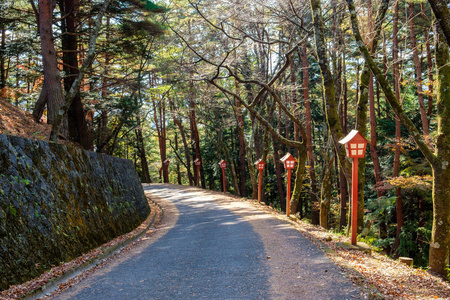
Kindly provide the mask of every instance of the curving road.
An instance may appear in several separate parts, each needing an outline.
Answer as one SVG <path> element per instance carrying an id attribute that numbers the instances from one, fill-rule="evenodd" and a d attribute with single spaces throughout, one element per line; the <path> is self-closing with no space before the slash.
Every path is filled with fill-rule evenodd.
<path id="1" fill-rule="evenodd" d="M 230 299 L 364 299 L 362 291 L 348 280 L 340 269 L 293 227 L 271 215 L 254 208 L 251 203 L 239 201 L 219 193 L 214 193 L 195 188 L 158 184 L 150 184 L 143 187 L 164 209 L 164 218 L 153 237 L 142 242 L 135 248 L 82 281 L 77 285 L 55 298 L 58 299 Z"/>

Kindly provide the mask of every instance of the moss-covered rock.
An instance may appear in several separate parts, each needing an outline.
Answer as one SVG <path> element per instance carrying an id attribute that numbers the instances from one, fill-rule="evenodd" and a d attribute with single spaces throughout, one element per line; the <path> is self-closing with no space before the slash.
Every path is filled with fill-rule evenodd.
<path id="1" fill-rule="evenodd" d="M 37 276 L 53 265 L 75 258 L 83 253 L 135 228 L 147 217 L 150 211 L 142 188 L 131 161 L 82 150 L 74 147 L 31 140 L 0 134 L 0 282 L 2 290 L 14 284 L 21 283 Z"/>

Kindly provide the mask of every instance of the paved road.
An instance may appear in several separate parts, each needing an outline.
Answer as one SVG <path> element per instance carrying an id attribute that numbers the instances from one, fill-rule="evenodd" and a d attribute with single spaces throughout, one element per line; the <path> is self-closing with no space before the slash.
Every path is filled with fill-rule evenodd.
<path id="1" fill-rule="evenodd" d="M 61 295 L 56 299 L 269 299 L 364 299 L 360 290 L 348 280 L 339 268 L 296 230 L 277 218 L 254 209 L 250 203 L 243 202 L 215 193 L 211 193 L 195 188 L 179 188 L 173 185 L 144 185 L 146 192 L 151 193 L 164 208 L 164 218 L 155 236 L 147 240 L 112 263 L 101 269 Z"/>

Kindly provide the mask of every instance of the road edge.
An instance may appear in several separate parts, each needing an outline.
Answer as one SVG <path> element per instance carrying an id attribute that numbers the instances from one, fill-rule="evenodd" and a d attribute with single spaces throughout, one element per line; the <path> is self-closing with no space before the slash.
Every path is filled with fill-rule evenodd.
<path id="1" fill-rule="evenodd" d="M 81 259 L 81 263 L 77 263 L 67 271 L 63 273 L 46 280 L 40 280 L 41 277 L 39 277 L 24 283 L 10 287 L 10 289 L 3 291 L 0 295 L 0 299 L 22 299 L 29 300 L 40 299 L 50 295 L 57 290 L 63 285 L 84 273 L 96 267 L 109 258 L 114 255 L 121 252 L 125 248 L 138 240 L 153 226 L 159 223 L 164 216 L 164 212 L 161 206 L 157 203 L 146 193 L 148 203 L 151 208 L 151 211 L 147 219 L 132 231 L 126 234 L 119 236 L 112 240 L 65 264 L 69 264 Z M 20 292 L 20 287 L 25 290 L 29 285 L 36 285 L 31 291 L 25 292 Z M 100 253 L 84 260 L 83 257 L 96 252 Z M 13 298 L 3 298 L 3 292 L 6 297 L 11 296 Z M 62 267 L 63 264 L 54 268 Z M 52 269 L 47 272 L 51 272 Z"/>

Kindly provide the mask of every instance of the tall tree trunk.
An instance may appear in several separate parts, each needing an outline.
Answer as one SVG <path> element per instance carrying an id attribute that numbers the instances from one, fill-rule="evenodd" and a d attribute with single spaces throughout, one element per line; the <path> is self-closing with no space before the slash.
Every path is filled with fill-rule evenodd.
<path id="1" fill-rule="evenodd" d="M 305 172 L 307 157 L 307 152 L 304 146 L 299 148 L 297 148 L 298 155 L 297 166 L 295 176 L 295 182 L 290 204 L 290 212 L 294 215 L 297 211 L 300 206 L 300 214 L 302 218 L 301 207 L 301 192 L 303 185 L 303 181 Z"/>
<path id="2" fill-rule="evenodd" d="M 108 110 L 104 108 L 101 110 L 100 121 L 99 127 L 98 142 L 101 143 L 105 140 L 108 134 L 108 125 L 109 117 Z M 104 72 L 104 76 L 102 81 L 102 85 L 101 94 L 102 101 L 106 101 L 106 97 L 107 97 L 109 93 L 108 88 L 108 76 L 110 64 L 110 55 L 109 51 L 105 51 Z M 105 36 L 106 41 L 109 41 L 110 37 L 110 32 L 111 31 L 107 30 Z M 110 28 L 110 19 L 109 15 L 106 19 L 106 24 L 107 28 Z M 149 73 L 149 77 L 151 77 L 151 73 Z M 151 80 L 150 83 L 151 85 Z"/>
<path id="3" fill-rule="evenodd" d="M 288 139 L 292 139 L 294 138 L 290 136 L 290 129 L 291 123 L 289 118 L 285 113 L 284 115 L 284 122 L 285 132 L 284 136 Z M 285 103 L 289 103 L 289 96 L 287 92 L 284 93 Z M 289 147 L 291 146 L 286 145 L 286 152 L 292 152 L 292 149 Z"/>
<path id="4" fill-rule="evenodd" d="M 263 143 L 263 147 L 262 156 L 261 154 L 263 161 L 267 163 L 267 159 L 270 152 L 270 132 L 268 128 L 264 126 Z M 268 120 L 272 120 L 275 107 L 274 105 L 270 105 L 266 102 Z M 263 186 L 261 190 L 262 196 L 262 201 L 266 203 L 266 195 L 264 192 L 265 183 Z M 265 181 L 268 173 L 267 166 L 264 171 L 265 177 L 264 175 L 264 179 Z M 276 165 L 277 164 L 274 164 L 275 168 L 275 171 L 277 172 Z M 277 179 L 278 175 L 276 172 L 276 177 Z M 276 183 L 278 184 L 278 178 Z"/>
<path id="5" fill-rule="evenodd" d="M 339 108 L 339 113 L 340 123 L 342 124 L 344 136 L 348 131 L 348 104 L 347 93 L 348 89 L 346 72 L 346 68 L 345 51 L 342 51 L 342 76 L 343 94 Z M 341 167 L 339 167 L 339 181 L 340 203 L 340 208 L 339 231 L 341 231 L 347 224 L 346 217 L 347 215 L 348 199 L 347 180 L 343 171 Z"/>
<path id="6" fill-rule="evenodd" d="M 275 137 L 273 137 L 274 141 L 274 160 L 277 154 L 277 156 L 276 161 L 278 165 L 280 170 L 280 174 L 284 174 L 282 164 L 280 161 L 281 157 L 283 157 L 283 145 L 277 140 L 275 143 Z M 278 122 L 277 124 L 278 130 L 278 134 L 282 136 L 282 111 L 280 107 L 278 105 L 278 119 L 277 117 Z M 285 185 L 282 179 L 283 175 L 281 175 L 281 176 L 278 181 L 277 179 L 278 190 L 279 192 L 285 189 L 282 189 Z M 286 202 L 287 201 L 286 197 L 281 198 L 280 196 L 281 204 L 281 208 L 283 211 L 287 211 Z"/>
<path id="7" fill-rule="evenodd" d="M 139 157 L 141 161 L 141 165 L 142 173 L 145 179 L 145 183 L 152 183 L 151 178 L 149 172 L 148 164 L 146 156 L 146 152 L 145 149 L 143 136 L 142 127 L 140 124 L 135 130 L 136 140 L 136 144 L 138 152 Z M 139 116 L 138 119 L 138 123 L 140 123 L 141 122 Z"/>
<path id="8" fill-rule="evenodd" d="M 299 117 L 297 106 L 297 94 L 296 81 L 296 77 L 294 65 L 294 60 L 292 59 L 290 63 L 290 78 L 292 89 L 292 104 L 294 108 L 295 109 L 294 114 L 298 119 Z M 299 128 L 298 124 L 294 123 L 294 140 L 296 141 L 300 141 L 300 135 Z M 306 65 L 307 67 L 307 63 L 306 61 Z M 304 69 L 304 65 L 303 63 L 303 67 Z M 297 155 L 298 157 L 298 152 Z"/>
<path id="9" fill-rule="evenodd" d="M 194 93 L 193 89 L 194 89 L 193 83 L 191 80 L 190 87 L 190 98 L 189 102 L 190 106 L 190 125 L 192 137 L 192 139 L 194 142 L 194 151 L 197 159 L 198 158 L 202 162 L 202 158 L 200 150 L 200 139 L 197 125 L 196 116 L 195 110 L 196 108 L 194 97 Z M 204 175 L 203 166 L 203 162 L 200 166 L 200 171 L 201 185 L 203 189 L 206 189 L 205 177 Z"/>
<path id="10" fill-rule="evenodd" d="M 63 69 L 66 75 L 64 78 L 64 88 L 66 93 L 68 93 L 79 72 L 77 52 L 78 52 L 78 46 L 76 24 L 76 13 L 77 15 L 79 5 L 78 0 L 61 0 L 60 3 L 62 14 L 66 16 L 62 22 L 63 35 L 62 36 L 63 61 L 64 65 Z M 67 113 L 68 121 L 68 125 L 69 139 L 80 144 L 85 149 L 93 149 L 92 139 L 89 133 L 82 103 L 78 87 L 77 92 Z"/>
<path id="11" fill-rule="evenodd" d="M 237 178 L 237 174 L 235 166 L 231 157 L 230 152 L 227 146 L 223 140 L 222 139 L 221 133 L 219 133 L 219 143 L 221 144 L 221 148 L 223 152 L 225 157 L 225 161 L 227 162 L 227 166 L 229 166 L 231 171 L 232 178 L 231 178 L 235 192 L 238 196 L 239 194 L 239 187 Z M 229 189 L 226 190 L 229 191 Z"/>
<path id="12" fill-rule="evenodd" d="M 169 97 L 169 103 L 173 121 L 177 126 L 181 135 L 182 140 L 184 148 L 184 152 L 185 156 L 187 172 L 188 177 L 190 186 L 194 186 L 196 183 L 193 175 L 191 171 L 191 159 L 189 147 L 186 137 L 185 131 L 181 121 L 176 115 L 175 111 L 174 110 L 174 106 L 173 102 Z M 194 165 L 194 171 L 196 167 Z M 196 175 L 199 176 L 200 174 Z"/>
<path id="13" fill-rule="evenodd" d="M 311 8 L 314 24 L 314 33 L 316 49 L 317 52 L 322 79 L 323 89 L 323 96 L 326 103 L 326 117 L 333 141 L 333 146 L 338 156 L 340 165 L 347 179 L 349 179 L 351 175 L 351 165 L 349 160 L 347 159 L 345 150 L 343 146 L 338 143 L 344 136 L 341 124 L 340 125 L 338 114 L 338 107 L 336 103 L 334 82 L 328 65 L 327 48 L 325 42 L 325 33 L 320 0 L 310 0 Z"/>
<path id="14" fill-rule="evenodd" d="M 34 106 L 32 115 L 33 115 L 34 120 L 39 123 L 43 114 L 46 105 L 48 101 L 47 93 L 47 89 L 45 87 L 45 82 L 41 90 L 40 95 Z"/>
<path id="15" fill-rule="evenodd" d="M 377 197 L 381 197 L 384 196 L 385 192 L 382 188 L 382 180 L 383 180 L 381 172 L 381 167 L 378 155 L 377 145 L 376 122 L 375 101 L 374 97 L 373 82 L 373 77 L 371 73 L 369 80 L 369 105 L 370 127 L 370 152 L 373 163 L 374 172 L 377 192 Z"/>
<path id="16" fill-rule="evenodd" d="M 429 4 L 430 4 L 432 9 L 441 28 L 443 35 L 445 38 L 446 43 L 450 46 L 450 11 L 447 5 L 447 1 L 437 0 L 428 0 Z"/>
<path id="17" fill-rule="evenodd" d="M 255 166 L 252 159 L 252 149 L 246 143 L 247 159 L 247 164 L 249 171 L 252 188 L 252 199 L 257 199 L 258 197 L 258 187 L 257 178 L 255 174 Z"/>
<path id="18" fill-rule="evenodd" d="M 181 174 L 180 163 L 178 159 L 176 163 L 177 177 L 177 183 L 180 185 L 182 185 L 182 178 Z M 176 132 L 175 135 L 175 150 L 178 154 L 178 136 Z"/>
<path id="19" fill-rule="evenodd" d="M 57 112 L 54 112 L 54 121 L 52 125 L 52 130 L 50 136 L 50 141 L 56 142 L 61 128 L 64 128 L 64 123 L 67 112 L 71 105 L 73 100 L 78 92 L 85 73 L 91 65 L 95 57 L 95 52 L 97 39 L 102 23 L 102 19 L 108 7 L 112 0 L 105 0 L 97 16 L 95 24 L 90 33 L 89 46 L 88 53 L 69 91 L 63 99 L 61 96 L 61 104 L 59 107 Z M 48 108 L 51 102 L 50 100 L 53 95 L 51 93 L 49 89 L 47 90 L 49 99 L 48 104 Z M 40 0 L 40 2 L 45 2 L 49 0 Z M 44 72 L 44 85 L 45 83 L 45 70 Z M 53 21 L 50 15 L 50 23 Z M 41 41 L 42 39 L 42 32 L 41 34 Z M 41 14 L 39 18 L 42 18 Z M 62 89 L 60 88 L 62 94 Z"/>
<path id="20" fill-rule="evenodd" d="M 400 79 L 399 68 L 398 45 L 398 23 L 399 5 L 396 1 L 395 7 L 393 27 L 393 73 L 394 83 L 395 97 L 400 100 Z M 399 118 L 395 115 L 395 150 L 393 168 L 393 177 L 399 177 L 400 161 L 401 139 L 401 123 Z M 403 218 L 402 201 L 401 192 L 401 188 L 397 187 L 395 190 L 396 196 L 396 215 L 397 223 L 396 238 L 393 247 L 393 251 L 396 251 L 399 245 L 400 241 L 399 239 L 402 227 L 404 222 Z"/>
<path id="21" fill-rule="evenodd" d="M 160 104 L 159 108 L 160 126 L 161 134 L 160 138 L 161 144 L 160 143 L 161 149 L 161 158 L 163 170 L 163 177 L 164 183 L 169 183 L 169 172 L 168 168 L 169 164 L 167 162 L 166 164 L 167 157 L 166 150 L 167 152 L 166 135 L 166 122 L 165 105 L 165 101 L 161 101 Z"/>
<path id="22" fill-rule="evenodd" d="M 159 146 L 160 154 L 161 167 L 160 172 L 160 176 L 165 184 L 169 182 L 168 172 L 168 168 L 166 164 L 167 156 L 166 130 L 165 111 L 165 101 L 161 101 L 157 104 L 155 99 L 152 101 L 154 112 L 154 117 L 155 125 L 157 132 Z"/>
<path id="23" fill-rule="evenodd" d="M 414 18 L 414 6 L 415 6 L 414 2 L 409 2 L 409 21 L 410 33 L 411 47 L 413 52 L 413 56 L 415 68 L 415 76 L 417 92 L 417 98 L 419 103 L 422 126 L 424 136 L 427 138 L 429 137 L 429 127 L 425 105 L 424 101 L 422 85 L 423 84 L 422 79 L 422 71 L 421 60 L 419 56 L 417 45 L 415 29 Z"/>
<path id="24" fill-rule="evenodd" d="M 312 142 L 312 122 L 310 102 L 309 95 L 309 79 L 307 57 L 307 48 L 306 43 L 302 49 L 302 57 L 303 79 L 303 95 L 305 103 L 305 123 L 307 139 L 307 146 L 308 168 L 309 175 L 310 181 L 310 192 L 309 190 L 311 204 L 312 218 L 312 225 L 319 225 L 319 206 L 317 194 L 317 184 L 315 174 L 315 167 L 314 154 Z"/>
<path id="25" fill-rule="evenodd" d="M 367 105 L 369 102 L 370 122 L 370 130 L 371 138 L 374 137 L 370 142 L 371 155 L 374 162 L 374 168 L 377 176 L 381 176 L 381 169 L 376 151 L 376 133 L 375 110 L 375 103 L 373 85 L 373 77 L 371 71 L 367 62 L 364 62 L 363 70 L 361 74 L 360 87 L 360 99 L 358 100 L 357 113 L 357 130 L 364 136 L 366 136 L 367 128 Z M 375 22 L 375 27 L 373 26 L 372 13 L 372 2 L 368 0 L 368 12 L 369 10 L 368 27 L 369 34 L 367 37 L 368 41 L 367 43 L 372 55 L 376 52 L 381 35 L 382 23 L 388 7 L 388 3 L 382 2 L 378 9 Z M 358 168 L 359 177 L 358 182 L 358 231 L 362 230 L 364 225 L 363 221 L 364 211 L 364 197 L 365 175 L 365 159 L 361 159 Z"/>
<path id="26" fill-rule="evenodd" d="M 5 65 L 6 60 L 6 56 L 3 52 L 0 58 L 0 99 L 5 99 L 6 93 L 6 63 Z M 1 29 L 1 42 L 0 49 L 5 52 L 6 46 L 6 31 L 5 24 L 2 22 L 0 25 L 1 26 L 0 31 Z"/>
<path id="27" fill-rule="evenodd" d="M 450 97 L 450 61 L 448 44 L 445 43 L 442 33 L 439 33 L 436 49 L 436 67 L 437 71 L 436 88 L 436 100 L 438 115 L 438 124 L 436 144 L 437 163 L 432 164 L 433 168 L 433 219 L 432 238 L 430 246 L 429 261 L 429 266 L 432 271 L 444 276 L 448 274 L 450 242 L 450 190 L 449 186 L 450 178 L 450 168 L 448 165 L 450 161 L 450 104 L 448 100 Z"/>
<path id="28" fill-rule="evenodd" d="M 427 63 L 428 83 L 428 90 L 427 97 L 428 103 L 427 116 L 430 117 L 433 111 L 433 70 L 432 72 L 433 67 L 432 56 L 430 44 L 429 40 L 429 36 L 428 32 L 425 32 L 426 49 L 427 55 Z"/>
<path id="29" fill-rule="evenodd" d="M 46 94 L 48 99 L 47 104 L 48 113 L 47 114 L 49 124 L 53 124 L 57 114 L 57 112 L 63 100 L 63 92 L 62 90 L 60 72 L 57 63 L 57 55 L 54 44 L 53 39 L 52 23 L 53 19 L 53 1 L 49 0 L 39 0 L 39 24 L 41 43 L 42 62 L 44 71 L 44 87 L 46 90 Z M 54 134 L 59 135 L 59 130 Z"/>
<path id="30" fill-rule="evenodd" d="M 273 161 L 275 166 L 275 170 L 277 186 L 278 196 L 280 200 L 281 209 L 284 210 L 286 209 L 286 200 L 284 187 L 282 177 L 283 179 L 283 167 L 280 161 L 279 148 L 280 150 L 279 143 L 273 136 L 272 140 L 273 146 Z"/>
<path id="31" fill-rule="evenodd" d="M 242 113 L 242 109 L 240 101 L 237 99 L 235 99 L 235 111 L 237 123 L 237 128 L 239 144 L 239 171 L 240 195 L 243 197 L 247 197 L 246 184 L 246 180 L 247 176 L 245 167 L 246 165 L 246 150 L 244 133 L 245 133 L 244 123 L 244 119 Z M 236 80 L 235 85 L 238 91 L 238 83 Z"/>
<path id="32" fill-rule="evenodd" d="M 347 206 L 348 198 L 347 181 L 345 176 L 340 167 L 339 169 L 339 180 L 340 200 L 340 210 L 339 227 L 339 231 L 343 230 L 343 229 L 347 224 L 346 213 L 347 215 L 347 210 L 348 204 Z"/>
<path id="33" fill-rule="evenodd" d="M 328 217 L 330 210 L 331 203 L 332 197 L 332 180 L 331 176 L 333 168 L 334 156 L 330 157 L 328 154 L 325 161 L 325 165 L 323 171 L 321 191 L 320 212 L 320 224 L 323 228 L 328 229 Z"/>

